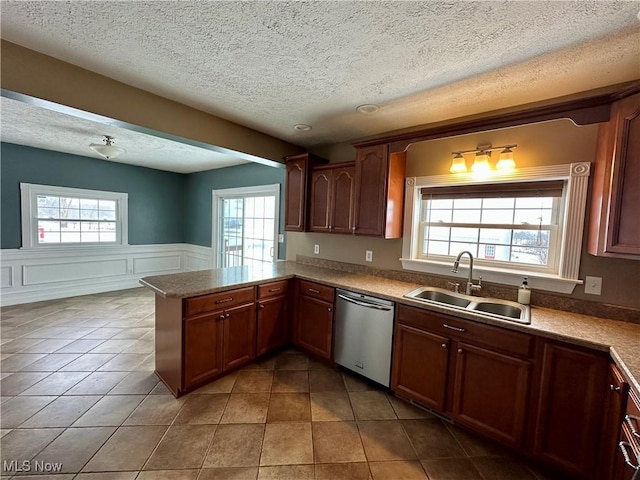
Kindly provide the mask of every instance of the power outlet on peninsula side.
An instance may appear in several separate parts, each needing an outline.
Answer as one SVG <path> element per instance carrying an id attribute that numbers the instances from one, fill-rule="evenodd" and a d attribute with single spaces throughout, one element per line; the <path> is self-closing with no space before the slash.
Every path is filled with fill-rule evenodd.
<path id="1" fill-rule="evenodd" d="M 372 262 L 373 260 L 373 251 L 371 250 L 366 250 L 365 255 L 365 261 L 368 262 Z"/>
<path id="2" fill-rule="evenodd" d="M 602 283 L 602 278 L 600 277 L 586 276 L 584 284 L 585 288 L 585 294 L 597 295 L 601 295 Z"/>
<path id="3" fill-rule="evenodd" d="M 314 247 L 314 254 L 319 255 L 320 251 L 320 246 L 317 244 L 315 244 Z"/>

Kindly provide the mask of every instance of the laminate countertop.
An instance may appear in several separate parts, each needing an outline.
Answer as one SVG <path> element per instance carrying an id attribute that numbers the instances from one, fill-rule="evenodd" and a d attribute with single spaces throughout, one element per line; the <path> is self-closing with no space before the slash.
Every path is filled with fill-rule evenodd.
<path id="1" fill-rule="evenodd" d="M 347 272 L 286 261 L 282 261 L 260 267 L 235 267 L 147 277 L 140 280 L 141 284 L 151 289 L 160 296 L 172 298 L 186 298 L 252 285 L 295 277 L 318 282 L 331 286 L 371 295 L 416 307 L 453 315 L 484 323 L 538 335 L 604 351 L 609 351 L 612 358 L 625 375 L 635 393 L 640 396 L 640 325 L 546 308 L 531 306 L 531 324 L 525 325 L 499 319 L 485 318 L 480 319 L 464 311 L 453 312 L 449 309 L 406 298 L 405 294 L 423 285 L 394 280 L 383 277 Z"/>

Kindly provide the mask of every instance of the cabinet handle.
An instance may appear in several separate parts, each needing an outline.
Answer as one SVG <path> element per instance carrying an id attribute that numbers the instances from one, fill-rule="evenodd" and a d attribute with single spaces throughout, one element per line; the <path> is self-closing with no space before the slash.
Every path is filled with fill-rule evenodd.
<path id="1" fill-rule="evenodd" d="M 264 304 L 259 304 L 259 309 L 264 309 L 265 308 Z"/>
<path id="2" fill-rule="evenodd" d="M 218 318 L 221 320 L 223 320 L 225 318 L 225 314 L 221 314 Z"/>
<path id="3" fill-rule="evenodd" d="M 225 313 L 225 318 L 229 318 L 230 316 L 231 315 L 227 313 L 226 315 Z"/>
<path id="4" fill-rule="evenodd" d="M 351 229 L 354 234 L 355 232 L 357 227 L 354 225 Z"/>
<path id="5" fill-rule="evenodd" d="M 626 415 L 624 419 L 627 424 L 629 427 L 633 436 L 637 438 L 640 438 L 640 433 L 637 428 L 636 425 L 638 424 L 639 418 L 635 416 L 631 415 Z"/>
<path id="6" fill-rule="evenodd" d="M 466 332 L 466 329 L 453 326 L 444 323 L 441 325 L 445 328 L 453 330 L 459 332 Z"/>
<path id="7" fill-rule="evenodd" d="M 328 312 L 332 312 L 332 308 L 330 306 L 328 309 Z"/>
<path id="8" fill-rule="evenodd" d="M 224 299 L 218 300 L 215 301 L 215 304 L 219 304 L 226 303 L 232 301 L 233 301 L 233 297 L 229 297 Z"/>
<path id="9" fill-rule="evenodd" d="M 625 463 L 634 470 L 636 471 L 640 470 L 640 465 L 635 465 L 631 462 L 631 458 L 629 454 L 627 449 L 632 447 L 631 446 L 628 442 L 622 441 L 618 444 L 624 458 Z"/>
<path id="10" fill-rule="evenodd" d="M 275 288 L 272 288 L 267 291 L 270 293 L 277 292 L 281 290 L 281 288 L 279 287 Z"/>
<path id="11" fill-rule="evenodd" d="M 328 226 L 329 232 L 331 232 L 333 227 L 330 225 Z"/>
<path id="12" fill-rule="evenodd" d="M 610 390 L 613 392 L 619 392 L 621 391 L 621 387 L 620 386 L 616 386 L 612 384 L 610 384 Z"/>
<path id="13" fill-rule="evenodd" d="M 309 287 L 308 291 L 315 294 L 320 294 L 320 291 L 316 289 L 310 288 Z"/>
<path id="14" fill-rule="evenodd" d="M 458 354 L 462 354 L 463 353 L 463 349 L 462 348 L 458 348 L 457 351 Z"/>
<path id="15" fill-rule="evenodd" d="M 441 346 L 441 347 L 445 349 L 447 348 L 447 344 L 446 343 L 442 343 Z"/>

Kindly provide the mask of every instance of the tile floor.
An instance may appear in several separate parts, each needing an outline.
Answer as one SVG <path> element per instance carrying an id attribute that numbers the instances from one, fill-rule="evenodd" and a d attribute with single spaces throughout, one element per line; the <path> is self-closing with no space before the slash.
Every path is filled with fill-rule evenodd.
<path id="1" fill-rule="evenodd" d="M 363 479 L 384 480 L 419 479 L 442 480 L 538 480 L 550 478 L 498 448 L 345 373 L 328 368 L 293 350 L 283 352 L 228 375 L 176 400 L 154 374 L 154 299 L 150 291 L 139 289 L 6 307 L 1 310 L 0 389 L 2 478 L 11 478 L 23 461 L 30 461 L 31 472 L 17 472 L 16 478 L 38 478 L 123 480 L 315 479 L 320 480 Z M 58 468 L 57 474 L 41 475 L 48 469 Z"/>

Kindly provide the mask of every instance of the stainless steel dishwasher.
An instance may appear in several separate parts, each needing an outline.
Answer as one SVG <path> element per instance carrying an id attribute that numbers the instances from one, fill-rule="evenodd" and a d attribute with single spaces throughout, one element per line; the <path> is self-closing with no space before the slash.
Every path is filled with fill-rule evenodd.
<path id="1" fill-rule="evenodd" d="M 337 296 L 335 308 L 336 322 L 334 357 L 335 362 L 386 387 L 390 387 L 390 377 L 393 325 L 395 306 L 393 302 L 337 288 Z"/>

